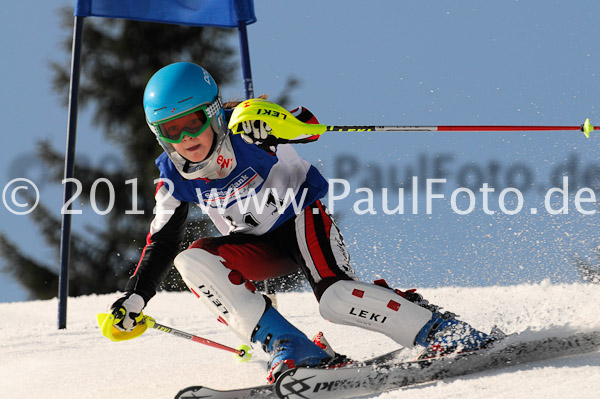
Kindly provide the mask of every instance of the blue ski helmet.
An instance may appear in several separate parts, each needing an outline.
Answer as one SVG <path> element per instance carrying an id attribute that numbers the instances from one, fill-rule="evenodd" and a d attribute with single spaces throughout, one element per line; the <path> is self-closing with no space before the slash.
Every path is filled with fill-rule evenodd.
<path id="1" fill-rule="evenodd" d="M 216 156 L 228 133 L 218 87 L 216 83 L 208 71 L 196 64 L 187 62 L 180 62 L 165 66 L 154 74 L 147 84 L 144 93 L 143 102 L 146 119 L 151 130 L 182 176 L 189 179 L 203 177 L 203 170 L 216 162 Z M 204 160 L 198 163 L 191 163 L 176 152 L 172 145 L 161 138 L 157 123 L 184 114 L 194 109 L 202 106 L 206 107 L 207 116 L 210 120 L 210 124 L 215 135 L 211 152 Z"/>

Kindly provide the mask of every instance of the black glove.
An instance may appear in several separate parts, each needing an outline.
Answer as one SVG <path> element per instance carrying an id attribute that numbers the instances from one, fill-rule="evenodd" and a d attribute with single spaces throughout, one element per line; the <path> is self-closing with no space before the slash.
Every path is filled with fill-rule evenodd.
<path id="1" fill-rule="evenodd" d="M 109 312 L 115 316 L 115 319 L 113 323 L 114 327 L 122 331 L 131 331 L 143 318 L 141 314 L 146 304 L 143 298 L 138 294 L 129 292 L 124 294 L 109 307 Z"/>

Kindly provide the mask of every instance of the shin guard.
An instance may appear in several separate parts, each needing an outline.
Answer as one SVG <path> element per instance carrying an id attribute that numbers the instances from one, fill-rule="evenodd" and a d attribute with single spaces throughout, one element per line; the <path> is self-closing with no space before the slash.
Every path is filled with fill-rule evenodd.
<path id="1" fill-rule="evenodd" d="M 326 289 L 321 298 L 319 310 L 323 317 L 335 323 L 356 326 L 383 333 L 405 347 L 414 347 L 416 336 L 423 327 L 432 317 L 432 312 L 412 302 L 408 301 L 391 289 L 355 281 L 343 280 L 335 283 Z"/>
<path id="2" fill-rule="evenodd" d="M 253 331 L 266 308 L 266 300 L 261 294 L 253 292 L 247 285 L 240 273 L 225 267 L 223 258 L 198 248 L 192 248 L 181 252 L 175 259 L 174 263 L 184 281 L 193 293 L 216 315 L 220 321 L 230 326 L 243 341 L 249 342 Z"/>

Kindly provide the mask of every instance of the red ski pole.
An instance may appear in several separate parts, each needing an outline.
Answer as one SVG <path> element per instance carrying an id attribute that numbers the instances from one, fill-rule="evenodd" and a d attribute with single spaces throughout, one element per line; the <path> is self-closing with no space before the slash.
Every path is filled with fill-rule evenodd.
<path id="1" fill-rule="evenodd" d="M 281 139 L 293 139 L 303 135 L 316 136 L 330 131 L 347 132 L 407 132 L 430 131 L 436 132 L 449 131 L 552 131 L 560 131 L 577 130 L 583 132 L 587 138 L 595 128 L 587 118 L 583 124 L 576 126 L 533 126 L 515 125 L 511 126 L 493 125 L 451 125 L 429 126 L 399 125 L 387 126 L 365 125 L 336 125 L 310 124 L 299 121 L 288 111 L 276 104 L 260 99 L 249 99 L 236 106 L 229 122 L 228 127 L 236 134 L 244 131 L 237 126 L 243 122 L 251 120 L 263 120 L 273 129 L 271 134 Z"/>
<path id="2" fill-rule="evenodd" d="M 238 360 L 243 362 L 248 361 L 251 357 L 250 348 L 246 345 L 242 345 L 236 349 L 210 340 L 157 323 L 155 319 L 146 315 L 141 314 L 141 319 L 131 331 L 122 331 L 114 327 L 116 319 L 114 314 L 98 313 L 97 318 L 98 323 L 103 335 L 111 340 L 116 342 L 133 339 L 143 334 L 148 327 L 186 339 L 222 350 L 230 352 L 235 354 Z"/>
<path id="3" fill-rule="evenodd" d="M 242 345 L 236 349 L 202 337 L 175 329 L 156 322 L 153 318 L 146 315 L 144 319 L 148 326 L 159 331 L 171 334 L 175 336 L 193 341 L 199 343 L 236 354 L 239 360 L 243 362 L 248 361 L 251 357 L 250 348 L 246 345 Z"/>

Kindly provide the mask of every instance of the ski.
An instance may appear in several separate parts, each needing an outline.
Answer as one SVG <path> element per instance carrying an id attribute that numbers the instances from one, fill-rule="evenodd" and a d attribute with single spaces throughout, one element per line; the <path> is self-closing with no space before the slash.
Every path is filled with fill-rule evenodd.
<path id="1" fill-rule="evenodd" d="M 254 399 L 267 398 L 277 398 L 276 388 L 276 384 L 265 384 L 251 387 L 227 390 L 219 390 L 201 386 L 192 386 L 185 388 L 178 393 L 175 399 L 211 398 L 217 399 L 250 398 Z M 353 363 L 352 367 L 361 366 L 367 366 L 382 365 L 395 359 L 404 349 L 399 349 L 359 362 Z"/>
<path id="2" fill-rule="evenodd" d="M 579 333 L 564 337 L 536 338 L 532 340 L 526 339 L 516 334 L 496 343 L 493 347 L 472 352 L 447 357 L 379 365 L 330 369 L 299 368 L 287 371 L 276 381 L 276 393 L 278 397 L 287 399 L 332 398 L 338 399 L 363 396 L 400 388 L 407 386 L 527 363 L 561 357 L 592 352 L 600 349 L 600 330 L 595 332 Z"/>
<path id="3" fill-rule="evenodd" d="M 243 399 L 250 398 L 254 399 L 267 398 L 277 398 L 276 389 L 275 384 L 270 385 L 263 385 L 245 388 L 226 390 L 217 390 L 202 386 L 194 386 L 188 387 L 180 391 L 175 397 L 175 399 L 211 398 L 224 399 L 231 399 L 238 398 Z"/>

